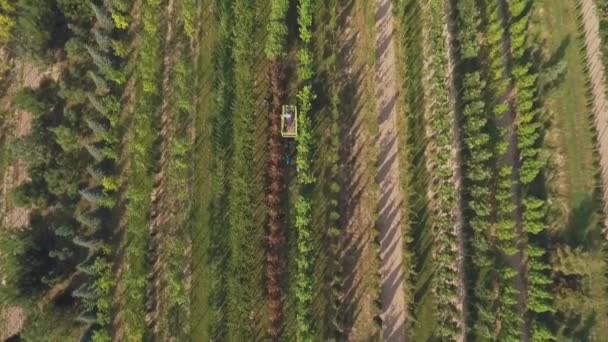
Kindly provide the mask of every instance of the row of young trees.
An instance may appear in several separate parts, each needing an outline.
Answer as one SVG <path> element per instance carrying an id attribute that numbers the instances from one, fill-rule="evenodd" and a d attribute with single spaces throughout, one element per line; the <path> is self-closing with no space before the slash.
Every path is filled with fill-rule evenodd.
<path id="1" fill-rule="evenodd" d="M 163 61 L 164 67 L 161 90 L 162 97 L 158 128 L 159 161 L 154 180 L 154 185 L 150 229 L 150 243 L 147 254 L 150 266 L 150 273 L 147 278 L 147 285 L 145 302 L 147 330 L 151 339 L 161 340 L 174 339 L 182 340 L 191 338 L 190 297 L 188 293 L 191 283 L 191 239 L 189 227 L 192 199 L 192 149 L 195 86 L 196 82 L 194 60 L 196 48 L 191 47 L 200 33 L 196 27 L 188 27 L 188 21 L 198 17 L 198 4 L 190 2 L 174 3 L 167 21 L 167 29 L 164 36 L 165 54 Z"/>
<path id="2" fill-rule="evenodd" d="M 473 335 L 488 338 L 492 337 L 493 314 L 489 311 L 495 299 L 490 291 L 495 258 L 491 232 L 493 207 L 493 191 L 490 185 L 495 180 L 493 163 L 497 162 L 494 155 L 495 145 L 489 131 L 491 117 L 488 116 L 488 108 L 491 104 L 487 104 L 484 62 L 481 56 L 482 33 L 480 10 L 475 0 L 464 0 L 457 3 L 458 23 L 457 41 L 459 48 L 459 66 L 457 70 L 457 82 L 459 89 L 462 114 L 463 139 L 465 148 L 463 157 L 467 208 L 469 209 L 466 215 L 472 232 L 471 247 L 471 257 L 477 276 L 473 283 L 475 307 L 475 320 L 473 324 Z M 488 74 L 502 74 L 502 66 L 496 61 L 487 65 L 496 69 Z"/>
<path id="3" fill-rule="evenodd" d="M 310 116 L 315 95 L 311 83 L 314 74 L 313 63 L 313 54 L 311 47 L 313 16 L 313 4 L 311 0 L 299 0 L 298 5 L 298 23 L 301 46 L 297 53 L 297 72 L 301 86 L 297 96 L 299 101 L 298 111 L 297 164 L 298 171 L 297 180 L 299 188 L 295 203 L 296 255 L 295 285 L 294 294 L 296 298 L 296 340 L 301 341 L 312 341 L 315 335 L 312 308 L 315 281 L 314 272 L 315 257 L 313 253 L 314 243 L 313 228 L 311 224 L 311 187 L 315 181 L 312 169 L 312 130 Z"/>
<path id="4" fill-rule="evenodd" d="M 124 219 L 126 246 L 124 261 L 127 269 L 124 275 L 124 301 L 122 309 L 124 320 L 124 338 L 129 341 L 140 341 L 146 336 L 145 315 L 145 302 L 146 278 L 149 268 L 146 256 L 149 243 L 149 229 L 151 210 L 151 195 L 153 187 L 153 176 L 156 164 L 154 153 L 161 95 L 161 88 L 163 61 L 162 56 L 163 48 L 162 39 L 163 35 L 162 6 L 162 0 L 147 0 L 142 2 L 142 14 L 141 31 L 139 31 L 141 47 L 135 58 L 137 62 L 134 75 L 136 80 L 135 96 L 135 106 L 131 124 L 126 137 L 126 155 L 129 161 L 124 172 L 126 183 L 125 197 L 126 201 Z"/>
<path id="5" fill-rule="evenodd" d="M 187 36 L 181 28 L 177 28 L 178 40 L 182 40 L 172 54 L 177 55 L 177 63 L 170 67 L 171 74 L 167 83 L 172 91 L 166 93 L 166 111 L 171 113 L 163 116 L 161 154 L 160 174 L 162 178 L 158 182 L 152 217 L 154 228 L 151 234 L 156 245 L 154 250 L 149 250 L 152 267 L 151 272 L 157 272 L 156 278 L 149 279 L 148 296 L 146 307 L 154 316 L 149 325 L 149 329 L 153 330 L 156 338 L 163 339 L 171 337 L 187 338 L 190 334 L 189 297 L 187 292 L 189 268 L 190 235 L 187 229 L 191 200 L 190 182 L 192 175 L 192 164 L 190 160 L 192 145 L 193 92 L 191 86 L 194 80 L 192 64 L 186 46 L 186 42 L 181 39 Z M 152 311 L 152 304 L 156 304 L 156 310 Z"/>
<path id="6" fill-rule="evenodd" d="M 111 19 L 114 14 L 118 17 L 130 9 L 130 4 L 123 1 L 98 5 L 94 3 L 90 4 L 95 19 L 95 23 L 91 30 L 95 43 L 84 46 L 96 66 L 86 73 L 96 90 L 86 95 L 92 112 L 90 116 L 84 119 L 91 133 L 85 146 L 93 160 L 87 169 L 90 176 L 89 188 L 80 192 L 83 200 L 89 203 L 90 208 L 76 219 L 89 230 L 99 230 L 95 222 L 103 223 L 104 230 L 95 232 L 86 240 L 73 240 L 77 245 L 87 248 L 90 258 L 98 254 L 92 261 L 82 263 L 78 269 L 93 278 L 92 283 L 82 285 L 73 295 L 82 298 L 86 308 L 96 318 L 92 321 L 99 327 L 93 334 L 94 341 L 110 341 L 110 333 L 108 327 L 111 319 L 113 280 L 111 249 L 90 239 L 91 236 L 108 240 L 112 235 L 113 215 L 108 211 L 115 206 L 119 184 L 116 167 L 116 160 L 118 156 L 120 135 L 118 126 L 120 109 L 119 98 L 125 78 L 120 68 L 121 58 L 125 57 L 125 45 L 123 35 L 120 31 L 125 28 L 124 24 Z M 88 320 L 86 311 L 81 317 L 84 321 Z"/>
<path id="7" fill-rule="evenodd" d="M 464 115 L 463 124 L 466 149 L 465 167 L 470 223 L 473 234 L 473 259 L 476 274 L 473 323 L 473 336 L 482 339 L 520 340 L 525 326 L 518 307 L 520 296 L 515 277 L 522 277 L 516 261 L 521 255 L 517 230 L 517 191 L 513 184 L 520 182 L 524 188 L 522 230 L 535 236 L 544 230 L 544 202 L 525 191 L 537 177 L 543 165 L 539 155 L 538 141 L 542 125 L 537 121 L 536 98 L 536 74 L 532 68 L 530 50 L 527 44 L 528 15 L 529 8 L 522 2 L 510 2 L 504 9 L 499 2 L 489 1 L 481 4 L 473 1 L 460 1 L 458 5 L 460 58 L 461 62 L 459 73 L 461 93 L 460 97 Z M 527 246 L 527 290 L 528 310 L 535 312 L 551 311 L 547 301 L 547 286 L 551 283 L 543 257 L 544 252 L 540 245 Z M 540 340 L 551 338 L 551 334 L 539 325 L 533 323 L 532 338 Z M 520 160 L 512 159 L 518 152 L 521 156 Z M 519 173 L 515 173 L 515 166 L 520 167 Z M 488 109 L 493 116 L 485 116 Z"/>
<path id="8" fill-rule="evenodd" d="M 454 226 L 458 224 L 456 211 L 458 207 L 456 191 L 454 184 L 456 164 L 453 157 L 454 139 L 453 121 L 454 115 L 450 98 L 451 81 L 448 72 L 448 44 L 444 30 L 444 2 L 440 0 L 432 0 L 424 10 L 423 24 L 427 31 L 424 52 L 427 63 L 424 67 L 429 76 L 424 90 L 427 122 L 426 133 L 429 140 L 427 151 L 427 166 L 432 176 L 430 185 L 432 194 L 431 205 L 433 209 L 433 250 L 436 267 L 431 286 L 435 295 L 438 325 L 436 332 L 437 337 L 443 340 L 456 340 L 461 333 L 462 309 L 460 305 L 459 284 L 460 280 L 458 264 L 458 238 L 455 234 Z"/>
<path id="9" fill-rule="evenodd" d="M 541 153 L 541 140 L 543 128 L 543 123 L 539 117 L 538 102 L 538 73 L 534 67 L 531 45 L 529 41 L 530 34 L 528 30 L 530 13 L 531 9 L 526 0 L 508 1 L 511 23 L 509 29 L 513 62 L 512 75 L 516 94 L 517 130 L 517 136 L 521 167 L 520 172 L 520 180 L 522 185 L 523 207 L 523 230 L 527 234 L 526 255 L 526 282 L 527 300 L 526 307 L 530 316 L 531 338 L 535 341 L 547 341 L 556 339 L 545 325 L 543 316 L 554 311 L 551 290 L 552 281 L 544 244 L 544 234 L 546 226 L 546 201 L 533 188 L 533 182 L 537 180 L 546 163 Z"/>
<path id="10" fill-rule="evenodd" d="M 497 248 L 491 253 L 496 256 L 490 269 L 488 281 L 479 298 L 490 298 L 478 309 L 479 318 L 476 331 L 480 337 L 510 339 L 518 340 L 521 333 L 520 328 L 522 321 L 517 309 L 519 291 L 516 287 L 517 268 L 515 260 L 519 257 L 517 245 L 516 200 L 514 186 L 514 166 L 516 151 L 514 131 L 512 100 L 510 92 L 512 88 L 508 75 L 508 65 L 506 57 L 509 53 L 505 48 L 506 35 L 504 19 L 499 2 L 489 0 L 486 4 L 487 22 L 485 26 L 487 65 L 486 69 L 488 106 L 492 115 L 493 138 L 496 142 L 496 159 L 494 163 L 494 180 L 493 178 L 494 206 L 491 211 L 494 216 L 492 242 Z M 492 283 L 498 283 L 497 290 L 491 291 Z M 499 327 L 495 323 L 498 318 L 502 322 Z"/>

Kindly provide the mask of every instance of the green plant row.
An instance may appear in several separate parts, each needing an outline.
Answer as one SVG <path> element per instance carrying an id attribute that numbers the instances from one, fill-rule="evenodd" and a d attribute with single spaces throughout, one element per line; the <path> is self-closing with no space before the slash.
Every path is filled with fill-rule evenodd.
<path id="1" fill-rule="evenodd" d="M 141 341 L 145 335 L 145 292 L 148 269 L 146 257 L 149 241 L 149 228 L 151 205 L 150 195 L 153 188 L 154 157 L 153 153 L 156 136 L 156 125 L 160 104 L 162 72 L 162 57 L 161 0 L 147 0 L 142 3 L 142 25 L 140 33 L 141 48 L 137 57 L 137 66 L 135 70 L 136 86 L 136 100 L 132 123 L 127 138 L 126 152 L 129 162 L 125 171 L 126 191 L 125 195 L 127 200 L 124 219 L 126 230 L 126 241 L 125 262 L 128 269 L 124 278 L 124 305 L 123 309 L 125 341 Z"/>
<path id="2" fill-rule="evenodd" d="M 314 245 L 313 230 L 311 223 L 311 202 L 310 187 L 316 181 L 312 171 L 311 159 L 312 137 L 310 115 L 315 95 L 310 83 L 314 75 L 313 64 L 313 54 L 311 47 L 313 15 L 313 3 L 309 0 L 299 0 L 298 5 L 298 23 L 301 46 L 297 53 L 297 73 L 302 86 L 297 95 L 299 101 L 298 114 L 297 161 L 298 174 L 296 179 L 299 185 L 298 194 L 295 202 L 296 254 L 295 288 L 296 306 L 296 340 L 301 341 L 312 341 L 315 335 L 312 308 L 315 281 L 313 265 L 315 264 L 313 252 Z"/>
<path id="3" fill-rule="evenodd" d="M 432 174 L 435 179 L 433 191 L 436 195 L 431 205 L 434 209 L 434 251 L 436 266 L 435 276 L 431 285 L 436 296 L 436 312 L 438 323 L 436 334 L 441 340 L 456 340 L 461 332 L 458 323 L 463 314 L 458 305 L 459 297 L 458 290 L 457 237 L 454 230 L 455 218 L 454 213 L 458 206 L 455 189 L 452 181 L 454 177 L 454 167 L 452 157 L 454 137 L 453 124 L 454 116 L 451 107 L 449 90 L 448 59 L 448 48 L 444 30 L 443 13 L 445 13 L 444 2 L 440 0 L 432 0 L 429 4 L 428 13 L 422 21 L 428 30 L 428 51 L 433 51 L 427 58 L 432 75 L 428 81 L 429 93 L 427 112 L 428 129 L 434 136 L 429 145 L 429 163 L 432 169 Z"/>
<path id="4" fill-rule="evenodd" d="M 261 219 L 263 206 L 257 206 L 264 191 L 263 185 L 251 181 L 260 171 L 260 164 L 255 162 L 257 149 L 260 143 L 256 135 L 256 91 L 254 87 L 256 75 L 257 55 L 263 48 L 263 41 L 252 39 L 258 31 L 258 25 L 255 2 L 247 0 L 234 0 L 232 4 L 232 32 L 233 46 L 232 53 L 234 76 L 234 101 L 232 105 L 232 150 L 228 200 L 229 246 L 229 254 L 227 284 L 227 340 L 236 341 L 261 339 L 265 332 L 265 295 L 264 290 L 265 230 Z"/>
<path id="5" fill-rule="evenodd" d="M 192 318 L 193 334 L 204 340 L 227 340 L 228 321 L 227 306 L 230 249 L 229 236 L 226 231 L 226 213 L 228 209 L 229 179 L 227 175 L 231 169 L 232 153 L 231 143 L 233 138 L 231 125 L 234 114 L 232 110 L 234 95 L 234 64 L 232 59 L 233 45 L 232 34 L 234 18 L 230 1 L 215 2 L 217 14 L 217 37 L 213 47 L 215 51 L 212 57 L 200 57 L 209 59 L 209 67 L 214 71 L 207 82 L 210 86 L 211 98 L 202 99 L 197 109 L 197 139 L 196 148 L 200 155 L 195 161 L 195 170 L 199 171 L 194 173 L 196 188 L 193 206 L 195 211 L 192 219 L 193 229 L 193 265 Z"/>
<path id="6" fill-rule="evenodd" d="M 546 229 L 546 204 L 544 199 L 538 197 L 531 188 L 532 183 L 538 178 L 546 163 L 541 154 L 540 140 L 542 135 L 543 126 L 537 108 L 538 96 L 538 72 L 534 70 L 532 65 L 528 31 L 530 12 L 527 1 L 521 0 L 515 0 L 508 3 L 511 17 L 513 21 L 510 28 L 512 55 L 514 63 L 512 71 L 516 93 L 517 127 L 518 146 L 521 160 L 520 179 L 523 186 L 523 229 L 527 234 L 527 244 L 526 253 L 528 258 L 527 265 L 527 309 L 531 314 L 531 338 L 535 341 L 547 341 L 556 339 L 543 322 L 537 315 L 554 312 L 551 289 L 552 281 L 550 273 L 550 268 L 541 237 Z"/>
<path id="7" fill-rule="evenodd" d="M 271 0 L 271 8 L 268 26 L 268 35 L 266 39 L 265 52 L 268 59 L 272 61 L 277 58 L 284 57 L 286 54 L 286 39 L 288 31 L 286 23 L 286 16 L 289 5 L 289 1 L 285 0 Z"/>
<path id="8" fill-rule="evenodd" d="M 184 340 L 190 336 L 191 319 L 189 315 L 190 299 L 187 292 L 187 275 L 189 271 L 189 255 L 186 254 L 191 243 L 188 225 L 192 194 L 190 185 L 192 178 L 192 136 L 190 130 L 193 123 L 194 109 L 192 85 L 194 81 L 193 65 L 190 60 L 188 33 L 180 26 L 176 31 L 177 48 L 175 52 L 177 63 L 171 66 L 169 81 L 171 92 L 166 100 L 167 110 L 171 115 L 165 123 L 164 143 L 162 147 L 165 156 L 162 175 L 167 179 L 163 191 L 164 201 L 170 201 L 171 220 L 160 227 L 165 233 L 158 243 L 157 256 L 166 266 L 161 276 L 167 286 L 156 290 L 164 290 L 159 297 L 164 303 L 159 304 L 158 319 L 159 331 L 156 337 L 161 339 L 172 337 Z"/>
<path id="9" fill-rule="evenodd" d="M 111 60 L 125 57 L 123 43 L 118 39 L 112 39 L 119 31 L 126 28 L 126 24 L 108 20 L 110 16 L 125 16 L 130 7 L 130 3 L 117 1 L 116 3 L 100 7 L 91 2 L 91 6 L 97 22 L 92 30 L 96 45 L 87 45 L 87 50 L 97 68 L 87 74 L 95 86 L 95 92 L 88 94 L 89 105 L 97 112 L 97 116 L 85 119 L 88 127 L 95 138 L 92 144 L 85 146 L 95 163 L 88 168 L 93 184 L 101 187 L 101 192 L 94 195 L 96 201 L 92 201 L 91 192 L 81 192 L 82 198 L 94 205 L 111 209 L 115 206 L 115 201 L 119 184 L 118 178 L 114 173 L 114 163 L 117 158 L 119 141 L 118 118 L 120 108 L 119 101 L 115 95 L 120 93 L 124 77 L 120 71 L 113 66 L 117 64 Z M 92 265 L 83 264 L 79 266 L 81 270 L 92 267 L 94 277 L 93 288 L 97 297 L 95 307 L 97 328 L 93 334 L 93 341 L 110 341 L 110 335 L 108 327 L 111 319 L 113 280 L 111 261 L 111 254 L 109 248 L 102 248 Z M 89 256 L 94 250 L 89 245 Z M 115 82 L 114 87 L 107 82 Z M 110 162 L 112 167 L 107 167 Z"/>
<path id="10" fill-rule="evenodd" d="M 494 154 L 496 147 L 490 134 L 490 112 L 484 91 L 487 86 L 484 69 L 484 61 L 481 56 L 482 48 L 482 32 L 480 8 L 475 0 L 464 0 L 457 3 L 458 17 L 459 21 L 458 42 L 460 50 L 459 79 L 463 120 L 462 124 L 465 149 L 464 160 L 464 173 L 466 180 L 468 216 L 473 235 L 471 244 L 473 253 L 471 257 L 477 277 L 474 286 L 474 305 L 476 316 L 472 324 L 473 335 L 490 339 L 494 318 L 489 310 L 495 300 L 488 289 L 491 283 L 495 260 L 492 231 L 492 219 L 494 194 L 491 185 L 495 178 L 493 165 L 496 161 Z M 496 69 L 494 73 L 501 74 L 503 69 L 502 64 L 495 60 L 490 66 Z"/>
<path id="11" fill-rule="evenodd" d="M 477 316 L 474 326 L 474 333 L 478 338 L 487 339 L 495 338 L 508 340 L 518 339 L 520 335 L 519 328 L 522 321 L 517 312 L 517 304 L 518 292 L 515 286 L 516 269 L 511 261 L 518 251 L 516 247 L 515 199 L 513 189 L 513 168 L 509 148 L 511 136 L 509 129 L 510 113 L 508 94 L 510 81 L 507 76 L 507 67 L 504 57 L 504 44 L 505 38 L 499 3 L 494 1 L 488 1 L 485 8 L 487 14 L 484 33 L 486 45 L 480 50 L 481 55 L 485 55 L 484 64 L 481 69 L 481 74 L 486 83 L 485 94 L 486 105 L 491 115 L 488 119 L 490 124 L 487 132 L 491 141 L 497 141 L 491 150 L 496 157 L 492 159 L 491 174 L 488 185 L 491 195 L 487 214 L 489 226 L 487 233 L 490 262 L 483 266 L 479 266 L 479 274 L 476 286 Z M 496 325 L 497 320 L 501 320 L 501 326 Z M 496 290 L 491 289 L 497 284 Z"/>

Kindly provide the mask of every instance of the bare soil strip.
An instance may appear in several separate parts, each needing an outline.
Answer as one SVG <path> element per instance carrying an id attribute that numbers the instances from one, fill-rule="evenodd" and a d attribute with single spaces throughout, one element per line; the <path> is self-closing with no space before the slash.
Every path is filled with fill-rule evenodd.
<path id="1" fill-rule="evenodd" d="M 375 71 L 366 54 L 376 53 L 373 33 L 366 24 L 366 9 L 374 8 L 375 4 L 359 0 L 339 2 L 339 29 L 338 40 L 340 44 L 337 61 L 337 66 L 340 91 L 340 152 L 341 168 L 339 174 L 339 179 L 342 190 L 339 198 L 341 217 L 340 225 L 344 230 L 340 243 L 341 248 L 340 263 L 341 271 L 344 275 L 343 291 L 340 299 L 339 316 L 343 339 L 347 341 L 378 341 L 381 337 L 381 331 L 374 322 L 374 317 L 378 312 L 375 302 L 378 298 L 378 270 L 377 251 L 373 244 L 374 215 L 378 202 L 378 196 L 375 182 L 376 170 L 374 163 L 378 155 L 374 144 L 375 135 L 372 128 L 377 128 L 374 100 L 374 79 Z"/>
<path id="2" fill-rule="evenodd" d="M 405 325 L 407 317 L 405 302 L 403 262 L 402 212 L 400 208 L 404 203 L 404 197 L 401 192 L 399 176 L 400 168 L 398 154 L 397 114 L 396 105 L 398 93 L 395 76 L 398 74 L 396 68 L 396 56 L 393 38 L 394 32 L 391 0 L 377 0 L 376 17 L 376 101 L 379 130 L 378 144 L 379 150 L 378 170 L 377 179 L 382 200 L 379 204 L 379 216 L 377 222 L 381 240 L 380 253 L 382 262 L 380 267 L 382 286 L 381 297 L 382 301 L 383 335 L 385 341 L 402 341 L 406 340 Z"/>
<path id="3" fill-rule="evenodd" d="M 601 178 L 603 186 L 603 199 L 605 220 L 604 224 L 606 236 L 608 239 L 608 99 L 606 93 L 606 73 L 603 64 L 603 59 L 601 49 L 602 42 L 599 30 L 599 21 L 597 9 L 593 0 L 579 0 L 583 18 L 582 19 L 584 26 L 584 37 L 585 41 L 587 62 L 591 83 L 591 89 L 593 96 L 592 103 L 592 107 L 598 140 L 598 153 L 600 158 Z"/>
<path id="4" fill-rule="evenodd" d="M 266 287 L 269 297 L 269 311 L 271 324 L 269 333 L 273 341 L 279 341 L 283 319 L 283 308 L 282 301 L 283 293 L 281 286 L 283 275 L 284 261 L 283 263 L 285 242 L 281 201 L 284 196 L 285 185 L 284 172 L 282 162 L 281 139 L 281 104 L 285 95 L 284 74 L 284 68 L 281 60 L 277 59 L 272 62 L 270 71 L 271 77 L 271 107 L 268 114 L 270 130 L 269 137 L 269 165 L 268 176 L 270 180 L 270 185 L 267 191 L 266 200 L 268 208 L 268 227 L 266 261 Z"/>

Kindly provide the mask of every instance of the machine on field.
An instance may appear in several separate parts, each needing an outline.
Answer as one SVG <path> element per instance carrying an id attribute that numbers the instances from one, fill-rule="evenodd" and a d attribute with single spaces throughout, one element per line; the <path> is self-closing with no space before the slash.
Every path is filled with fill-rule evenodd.
<path id="1" fill-rule="evenodd" d="M 293 138 L 297 137 L 297 107 L 294 105 L 282 105 L 281 124 L 281 135 L 285 138 Z"/>
<path id="2" fill-rule="evenodd" d="M 284 138 L 290 139 L 284 143 L 285 155 L 285 162 L 287 166 L 291 165 L 293 156 L 295 152 L 295 142 L 290 138 L 296 138 L 298 133 L 297 126 L 297 107 L 294 105 L 282 105 L 281 124 L 281 136 Z"/>

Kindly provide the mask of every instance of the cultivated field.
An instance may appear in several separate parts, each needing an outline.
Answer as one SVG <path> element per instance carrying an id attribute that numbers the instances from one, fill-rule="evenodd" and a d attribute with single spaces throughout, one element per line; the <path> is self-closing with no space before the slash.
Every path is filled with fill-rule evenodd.
<path id="1" fill-rule="evenodd" d="M 0 315 L 0 339 L 36 341 L 602 341 L 608 328 L 608 266 L 606 256 L 608 209 L 608 0 L 0 0 Z"/>

